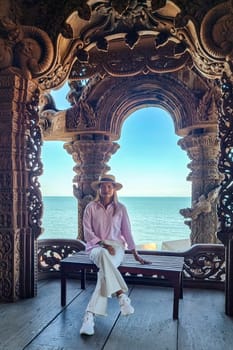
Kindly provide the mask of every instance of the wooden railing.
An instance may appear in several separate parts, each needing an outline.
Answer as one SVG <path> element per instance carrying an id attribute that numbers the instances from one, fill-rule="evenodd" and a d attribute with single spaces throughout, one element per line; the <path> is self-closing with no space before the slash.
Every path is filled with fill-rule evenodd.
<path id="1" fill-rule="evenodd" d="M 224 289 L 225 279 L 225 250 L 224 245 L 220 244 L 196 244 L 189 249 L 185 251 L 178 252 L 170 251 L 139 251 L 140 253 L 147 254 L 163 255 L 182 256 L 184 257 L 184 286 L 187 287 L 207 288 Z"/>
<path id="2" fill-rule="evenodd" d="M 74 239 L 45 239 L 41 240 L 38 240 L 38 279 L 45 279 L 55 277 L 60 277 L 60 261 L 66 257 L 70 255 L 85 249 L 85 245 L 82 241 Z"/>
<path id="3" fill-rule="evenodd" d="M 184 268 L 184 286 L 187 287 L 209 288 L 224 289 L 225 275 L 225 250 L 223 245 L 219 244 L 195 244 L 190 249 L 180 252 L 168 251 L 140 250 L 139 253 L 144 254 L 162 255 L 183 256 L 185 261 Z M 42 240 L 38 240 L 38 279 L 45 279 L 60 276 L 60 260 L 74 253 L 85 249 L 85 245 L 82 241 L 73 239 L 46 239 Z M 126 276 L 126 280 L 144 283 L 151 283 L 145 276 Z M 164 281 L 158 280 L 159 285 Z M 155 275 L 153 279 L 157 279 Z"/>

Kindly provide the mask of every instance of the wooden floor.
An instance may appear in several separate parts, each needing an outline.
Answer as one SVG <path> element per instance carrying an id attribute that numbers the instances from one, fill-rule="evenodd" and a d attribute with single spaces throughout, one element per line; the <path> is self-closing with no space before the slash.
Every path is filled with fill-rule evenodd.
<path id="1" fill-rule="evenodd" d="M 135 314 L 127 317 L 120 316 L 118 303 L 115 298 L 109 300 L 108 317 L 96 317 L 95 336 L 80 336 L 79 332 L 84 311 L 94 287 L 93 282 L 89 282 L 86 291 L 81 291 L 79 280 L 68 280 L 67 306 L 63 309 L 60 305 L 60 280 L 40 281 L 37 297 L 10 304 L 4 303 L 0 304 L 0 350 L 93 350 L 143 350 L 233 350 L 233 319 L 225 315 L 224 308 L 224 293 L 220 291 L 210 290 L 184 289 L 184 299 L 180 301 L 179 320 L 172 320 L 173 289 L 166 287 L 136 286 L 130 286 L 130 296 L 135 309 Z"/>

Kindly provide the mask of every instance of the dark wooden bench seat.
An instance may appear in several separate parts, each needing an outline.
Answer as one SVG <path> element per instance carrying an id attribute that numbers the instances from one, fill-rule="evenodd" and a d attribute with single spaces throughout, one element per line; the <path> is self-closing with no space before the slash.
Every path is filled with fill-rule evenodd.
<path id="1" fill-rule="evenodd" d="M 143 265 L 136 261 L 135 260 L 132 254 L 126 254 L 123 263 L 119 266 L 119 270 L 122 274 L 127 273 L 138 275 L 141 274 L 149 276 L 153 276 L 155 275 L 166 279 L 170 282 L 174 289 L 173 314 L 173 319 L 178 319 L 179 303 L 179 299 L 183 297 L 183 270 L 184 258 L 175 256 L 145 255 L 140 254 L 143 258 L 152 262 L 153 263 Z M 81 288 L 85 290 L 86 272 L 88 270 L 98 271 L 97 267 L 93 263 L 85 252 L 79 252 L 62 260 L 61 261 L 61 305 L 66 306 L 66 281 L 68 276 L 72 273 L 81 273 Z"/>

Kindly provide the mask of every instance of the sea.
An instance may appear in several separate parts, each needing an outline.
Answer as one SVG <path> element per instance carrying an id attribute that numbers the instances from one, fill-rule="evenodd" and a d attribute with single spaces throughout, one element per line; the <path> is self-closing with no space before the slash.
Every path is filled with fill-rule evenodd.
<path id="1" fill-rule="evenodd" d="M 177 241 L 189 241 L 190 229 L 184 222 L 184 218 L 179 212 L 180 209 L 191 207 L 191 197 L 119 197 L 119 201 L 123 203 L 127 208 L 132 228 L 134 239 L 137 246 L 147 249 L 151 248 L 161 250 L 164 242 Z M 66 238 L 73 239 L 77 238 L 78 218 L 77 211 L 78 203 L 76 198 L 72 197 L 63 197 L 53 196 L 55 197 L 43 196 L 43 213 L 42 222 L 43 232 L 38 239 L 61 238 Z"/>

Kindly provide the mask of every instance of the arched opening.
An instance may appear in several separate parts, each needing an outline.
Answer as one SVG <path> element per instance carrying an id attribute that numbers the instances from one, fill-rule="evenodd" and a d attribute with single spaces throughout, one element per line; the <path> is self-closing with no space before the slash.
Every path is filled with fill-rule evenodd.
<path id="1" fill-rule="evenodd" d="M 133 112 L 125 121 L 123 125 L 120 139 L 118 141 L 120 147 L 116 154 L 112 156 L 109 164 L 111 168 L 111 172 L 123 183 L 123 189 L 119 192 L 119 196 L 122 202 L 127 205 L 136 242 L 140 246 L 159 249 L 168 247 L 167 241 L 176 241 L 169 244 L 169 249 L 185 249 L 189 244 L 190 228 L 184 224 L 184 218 L 180 215 L 179 210 L 190 206 L 191 198 L 191 183 L 186 180 L 188 171 L 187 166 L 189 160 L 186 152 L 182 151 L 177 144 L 179 137 L 175 134 L 173 121 L 170 115 L 164 109 L 152 107 L 147 107 Z"/>
<path id="2" fill-rule="evenodd" d="M 163 242 L 174 241 L 174 250 L 180 242 L 180 248 L 185 248 L 189 243 L 190 229 L 184 223 L 183 217 L 179 214 L 179 210 L 190 206 L 191 183 L 186 181 L 188 158 L 186 152 L 182 151 L 177 144 L 179 137 L 175 134 L 173 121 L 168 112 L 163 109 L 152 107 L 148 107 L 133 112 L 124 122 L 119 142 L 120 148 L 110 160 L 109 165 L 113 174 L 123 182 L 124 187 L 119 195 L 128 208 L 137 245 L 162 249 Z M 62 141 L 45 141 L 42 150 L 42 160 L 44 164 L 44 174 L 41 178 L 41 185 L 44 202 L 43 226 L 44 232 L 41 238 L 77 238 L 77 201 L 72 194 L 72 180 L 74 176 L 73 168 L 74 164 L 71 156 L 64 150 Z M 66 108 L 65 94 L 66 87 L 54 93 L 57 109 Z"/>
<path id="3" fill-rule="evenodd" d="M 210 217 L 201 214 L 199 203 L 203 198 L 208 202 L 209 196 L 216 190 L 217 166 L 213 149 L 216 154 L 219 151 L 215 124 L 212 128 L 200 128 L 201 123 L 194 127 L 191 122 L 196 116 L 195 96 L 192 89 L 187 89 L 185 85 L 166 74 L 155 78 L 152 74 L 129 79 L 125 78 L 115 79 L 109 76 L 106 80 L 98 79 L 94 84 L 81 89 L 81 95 L 78 87 L 80 102 L 71 103 L 73 107 L 68 109 L 69 113 L 66 118 L 64 109 L 56 114 L 58 118 L 62 117 L 64 128 L 58 133 L 53 134 L 53 128 L 51 128 L 50 140 L 69 140 L 65 146 L 67 151 L 75 161 L 74 170 L 77 175 L 73 174 L 75 190 L 74 194 L 78 201 L 78 237 L 83 239 L 82 224 L 82 213 L 87 203 L 96 194 L 91 192 L 90 183 L 102 173 L 107 171 L 112 159 L 115 159 L 115 153 L 118 147 L 116 143 L 121 137 L 123 126 L 133 112 L 148 108 L 161 107 L 164 114 L 169 113 L 165 119 L 170 121 L 170 136 L 160 137 L 164 134 L 160 132 L 156 135 L 151 135 L 152 145 L 148 142 L 150 134 L 158 130 L 158 125 L 145 124 L 145 117 L 133 144 L 133 152 L 131 157 L 138 166 L 130 176 L 131 182 L 124 185 L 128 190 L 136 181 L 135 173 L 140 176 L 139 182 L 146 176 L 139 173 L 144 167 L 145 155 L 149 154 L 151 168 L 145 173 L 151 177 L 144 180 L 143 193 L 136 193 L 134 188 L 128 195 L 133 196 L 163 196 L 183 196 L 184 184 L 193 188 L 185 195 L 192 197 L 192 206 L 187 202 L 177 208 L 178 213 L 182 208 L 182 215 L 191 229 L 191 244 L 202 242 L 210 243 L 216 241 L 214 236 L 216 217 L 215 208 L 208 209 L 208 213 L 215 216 L 212 227 L 206 233 L 206 223 Z M 170 141 L 176 134 L 180 136 L 179 144 L 185 153 L 177 146 L 178 136 L 170 150 L 179 150 L 179 154 L 171 155 L 172 151 L 166 151 L 161 158 L 161 152 L 165 151 Z M 181 153 L 186 158 L 184 167 L 186 171 L 185 176 L 179 173 L 179 161 Z M 138 156 L 146 144 L 150 145 L 139 162 Z M 161 140 L 165 141 L 161 147 L 153 144 L 154 140 Z M 185 180 L 187 176 L 187 171 L 186 167 L 188 163 L 192 173 L 188 174 L 189 183 Z M 177 229 L 183 232 L 184 227 L 189 230 L 184 224 L 182 217 L 178 215 L 183 227 Z M 157 184 L 157 191 L 154 195 L 151 183 Z M 202 176 L 205 172 L 214 176 L 214 183 L 210 176 Z M 63 101 L 67 95 L 68 91 L 63 89 Z M 194 212 L 193 205 L 198 206 L 199 213 Z M 136 136 L 134 131 L 129 133 L 129 137 Z M 160 168 L 154 168 L 159 159 Z M 139 151 L 135 150 L 135 145 L 140 146 Z M 152 118 L 153 123 L 157 122 L 158 118 Z M 202 133 L 196 133 L 197 129 L 202 129 Z M 129 163 L 128 161 L 123 171 L 127 169 Z M 177 175 L 174 175 L 174 168 L 178 171 Z M 164 181 L 159 184 L 158 177 Z M 72 87 L 70 92 L 77 93 Z M 137 190 L 142 187 L 133 185 Z M 172 90 L 164 87 L 173 86 Z M 168 174 L 172 175 L 168 181 Z M 189 160 L 185 152 L 189 155 Z M 124 156 L 120 158 L 124 161 Z M 174 183 L 174 179 L 179 182 Z M 208 164 L 207 170 L 205 164 Z"/>

